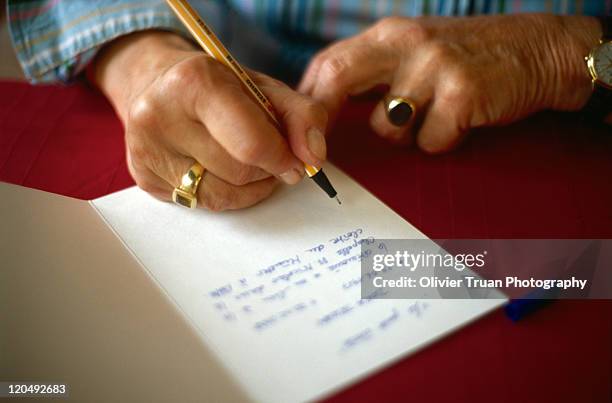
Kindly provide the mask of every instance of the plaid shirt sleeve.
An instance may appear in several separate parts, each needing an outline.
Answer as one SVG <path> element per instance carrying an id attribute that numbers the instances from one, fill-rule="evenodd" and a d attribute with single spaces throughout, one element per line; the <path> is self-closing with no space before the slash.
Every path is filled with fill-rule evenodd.
<path id="1" fill-rule="evenodd" d="M 380 18 L 390 15 L 416 16 L 429 15 L 460 16 L 505 13 L 538 12 L 561 14 L 607 15 L 612 8 L 612 0 L 298 0 L 193 0 L 192 4 L 215 30 L 225 44 L 248 66 L 290 81 L 297 78 L 314 53 L 328 42 L 356 34 Z M 165 29 L 186 34 L 181 24 L 162 0 L 8 0 L 9 27 L 18 58 L 27 77 L 33 82 L 70 81 L 83 70 L 103 44 L 122 35 L 151 28 Z"/>
<path id="2" fill-rule="evenodd" d="M 8 0 L 7 11 L 10 32 L 18 59 L 27 78 L 33 83 L 54 82 L 68 82 L 79 74 L 94 57 L 102 45 L 120 36 L 133 32 L 154 28 L 174 31 L 187 35 L 182 25 L 163 0 L 26 0 Z M 213 1 L 199 3 L 199 11 L 205 15 L 209 23 L 214 26 L 219 24 L 222 13 L 220 8 L 221 4 Z"/>

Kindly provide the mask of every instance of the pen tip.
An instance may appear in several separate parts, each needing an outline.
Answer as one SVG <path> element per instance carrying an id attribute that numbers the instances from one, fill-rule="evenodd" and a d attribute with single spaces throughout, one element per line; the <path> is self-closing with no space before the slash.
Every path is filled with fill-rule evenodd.
<path id="1" fill-rule="evenodd" d="M 339 205 L 341 205 L 342 204 L 339 198 L 338 197 L 337 195 L 335 198 Z"/>

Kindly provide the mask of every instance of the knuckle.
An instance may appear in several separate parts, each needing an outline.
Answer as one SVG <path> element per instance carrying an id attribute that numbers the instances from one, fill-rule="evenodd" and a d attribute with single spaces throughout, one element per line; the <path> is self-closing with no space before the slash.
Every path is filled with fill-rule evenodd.
<path id="1" fill-rule="evenodd" d="M 231 183 L 238 186 L 242 186 L 252 182 L 256 176 L 256 168 L 247 166 L 246 165 L 242 165 L 237 168 L 234 179 Z"/>
<path id="2" fill-rule="evenodd" d="M 200 57 L 183 60 L 175 65 L 164 74 L 164 82 L 166 86 L 175 90 L 195 85 L 200 83 L 203 76 L 202 72 L 207 70 L 198 68 L 199 66 L 201 57 Z"/>
<path id="3" fill-rule="evenodd" d="M 235 158 L 240 162 L 247 165 L 256 165 L 265 157 L 266 149 L 265 145 L 261 142 L 252 140 L 249 141 L 245 140 L 234 150 L 235 154 Z"/>
<path id="4" fill-rule="evenodd" d="M 204 198 L 201 202 L 201 203 L 205 209 L 215 212 L 222 211 L 222 208 L 220 208 L 220 205 L 217 200 L 218 200 L 215 195 L 214 197 L 210 195 L 209 196 Z"/>
<path id="5" fill-rule="evenodd" d="M 325 107 L 321 103 L 314 100 L 309 99 L 305 101 L 304 108 L 306 115 L 316 122 L 321 122 L 324 124 L 328 121 L 328 113 Z"/>
<path id="6" fill-rule="evenodd" d="M 326 126 L 328 119 L 328 113 L 325 107 L 319 102 L 310 98 L 303 97 L 296 102 L 296 107 L 290 109 L 286 111 L 283 120 L 299 119 L 324 128 Z"/>
<path id="7" fill-rule="evenodd" d="M 424 53 L 423 58 L 426 64 L 443 65 L 451 63 L 454 56 L 454 53 L 451 47 L 446 44 L 442 42 L 436 41 L 427 43 L 424 47 L 423 52 Z"/>
<path id="8" fill-rule="evenodd" d="M 377 40 L 382 42 L 394 37 L 397 35 L 397 29 L 405 29 L 406 24 L 408 20 L 406 18 L 398 16 L 389 16 L 379 20 L 372 28 L 372 32 L 375 33 Z"/>
<path id="9" fill-rule="evenodd" d="M 240 85 L 240 82 L 232 72 L 230 68 L 219 62 L 210 56 L 206 55 L 203 55 L 198 57 L 194 58 L 194 66 L 198 82 L 203 85 L 212 87 L 213 86 L 218 86 L 219 82 L 223 82 L 225 84 L 229 83 Z"/>
<path id="10" fill-rule="evenodd" d="M 202 207 L 207 210 L 214 211 L 213 207 L 213 201 L 214 195 L 207 192 L 199 192 L 198 197 L 198 205 Z"/>
<path id="11" fill-rule="evenodd" d="M 325 60 L 321 62 L 321 71 L 320 75 L 322 81 L 329 85 L 337 84 L 341 81 L 343 76 L 350 70 L 351 66 L 349 58 L 344 52 L 328 56 Z"/>
<path id="12" fill-rule="evenodd" d="M 428 41 L 432 36 L 431 30 L 428 28 L 423 19 L 417 19 L 415 20 L 411 20 L 410 24 L 407 24 L 402 32 L 402 35 L 406 35 L 410 37 L 413 42 L 422 43 Z"/>
<path id="13" fill-rule="evenodd" d="M 450 107 L 458 113 L 462 111 L 467 106 L 471 104 L 478 96 L 479 80 L 476 74 L 466 67 L 455 67 L 447 73 L 446 79 L 443 81 L 442 88 L 440 95 L 442 103 Z"/>
<path id="14" fill-rule="evenodd" d="M 411 42 L 420 43 L 425 42 L 430 36 L 429 30 L 427 28 L 422 19 L 409 18 L 398 16 L 390 16 L 382 19 L 374 25 L 373 30 L 376 40 L 380 42 L 387 42 L 404 41 L 408 38 Z"/>
<path id="15" fill-rule="evenodd" d="M 208 210 L 212 211 L 216 211 L 217 205 L 216 198 L 216 194 L 204 191 L 205 192 L 200 192 L 198 199 L 198 203 L 203 207 Z"/>
<path id="16" fill-rule="evenodd" d="M 468 91 L 469 86 L 471 85 L 470 80 L 468 76 L 465 72 L 456 69 L 448 73 L 446 78 L 443 83 L 443 89 L 441 95 L 445 101 L 453 101 L 466 96 Z"/>
<path id="17" fill-rule="evenodd" d="M 156 122 L 158 114 L 158 109 L 156 100 L 149 94 L 139 96 L 130 107 L 128 114 L 129 125 L 133 125 L 144 129 L 152 127 Z"/>
<path id="18" fill-rule="evenodd" d="M 323 63 L 326 59 L 328 54 L 328 50 L 326 49 L 322 51 L 321 51 L 315 55 L 310 64 L 308 70 L 311 70 L 319 72 L 321 67 Z"/>
<path id="19" fill-rule="evenodd" d="M 163 88 L 170 92 L 177 93 L 184 96 L 185 91 L 195 88 L 210 88 L 216 85 L 221 81 L 233 81 L 233 76 L 228 68 L 207 55 L 199 55 L 184 60 L 176 64 L 165 73 L 163 77 Z"/>
<path id="20" fill-rule="evenodd" d="M 209 210 L 215 212 L 220 212 L 229 209 L 231 206 L 233 198 L 230 191 L 218 191 L 213 194 L 210 194 L 205 197 L 203 201 L 204 206 Z"/>

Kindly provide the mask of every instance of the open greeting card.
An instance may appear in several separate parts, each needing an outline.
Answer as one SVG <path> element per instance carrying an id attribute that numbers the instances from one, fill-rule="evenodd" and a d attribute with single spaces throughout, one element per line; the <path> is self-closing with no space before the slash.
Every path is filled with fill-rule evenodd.
<path id="1" fill-rule="evenodd" d="M 105 244 L 114 243 L 113 251 L 122 249 L 130 253 L 103 252 L 103 246 L 92 259 L 107 260 L 116 272 L 141 271 L 161 300 L 199 340 L 191 349 L 204 349 L 214 367 L 240 389 L 246 399 L 261 402 L 301 402 L 321 398 L 417 350 L 504 303 L 505 299 L 468 300 L 417 300 L 361 299 L 360 245 L 365 239 L 388 238 L 426 238 L 420 232 L 331 164 L 326 170 L 342 198 L 341 207 L 308 181 L 294 187 L 283 187 L 269 199 L 251 208 L 239 211 L 216 213 L 200 210 L 193 211 L 158 201 L 135 187 L 88 202 L 83 202 L 0 184 L 3 199 L 8 201 L 1 218 L 23 229 L 16 237 L 7 226 L 2 231 L 2 253 L 7 255 L 11 270 L 26 270 L 33 260 L 20 258 L 26 249 L 7 246 L 35 232 L 51 238 L 58 233 L 63 237 L 79 237 L 92 232 L 109 233 Z M 60 259 L 77 273 L 84 264 L 78 252 L 45 248 L 45 259 Z M 47 206 L 53 219 L 41 211 L 34 213 L 46 217 L 43 227 L 24 217 Z M 20 219 L 12 212 L 24 205 L 31 211 Z M 157 345 L 158 349 L 169 348 L 176 340 L 169 339 Z M 122 290 L 130 290 L 130 279 L 121 280 Z M 87 232 L 75 230 L 79 226 L 87 227 Z M 208 374 L 202 374 L 202 382 L 207 382 Z M 76 214 L 80 219 L 65 219 Z"/>

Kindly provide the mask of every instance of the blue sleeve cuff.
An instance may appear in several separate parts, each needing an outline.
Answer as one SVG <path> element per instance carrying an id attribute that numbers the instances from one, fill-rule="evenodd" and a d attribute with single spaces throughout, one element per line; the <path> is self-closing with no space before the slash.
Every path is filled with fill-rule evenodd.
<path id="1" fill-rule="evenodd" d="M 27 78 L 34 83 L 57 82 L 68 82 L 81 73 L 104 44 L 118 37 L 134 32 L 150 29 L 165 29 L 188 36 L 187 32 L 164 1 L 104 0 L 100 1 L 78 0 L 65 1 L 47 0 L 45 1 L 8 1 L 9 28 L 18 59 Z M 206 15 L 207 22 L 213 26 L 220 26 L 222 14 L 217 2 L 206 2 L 197 10 Z"/>

